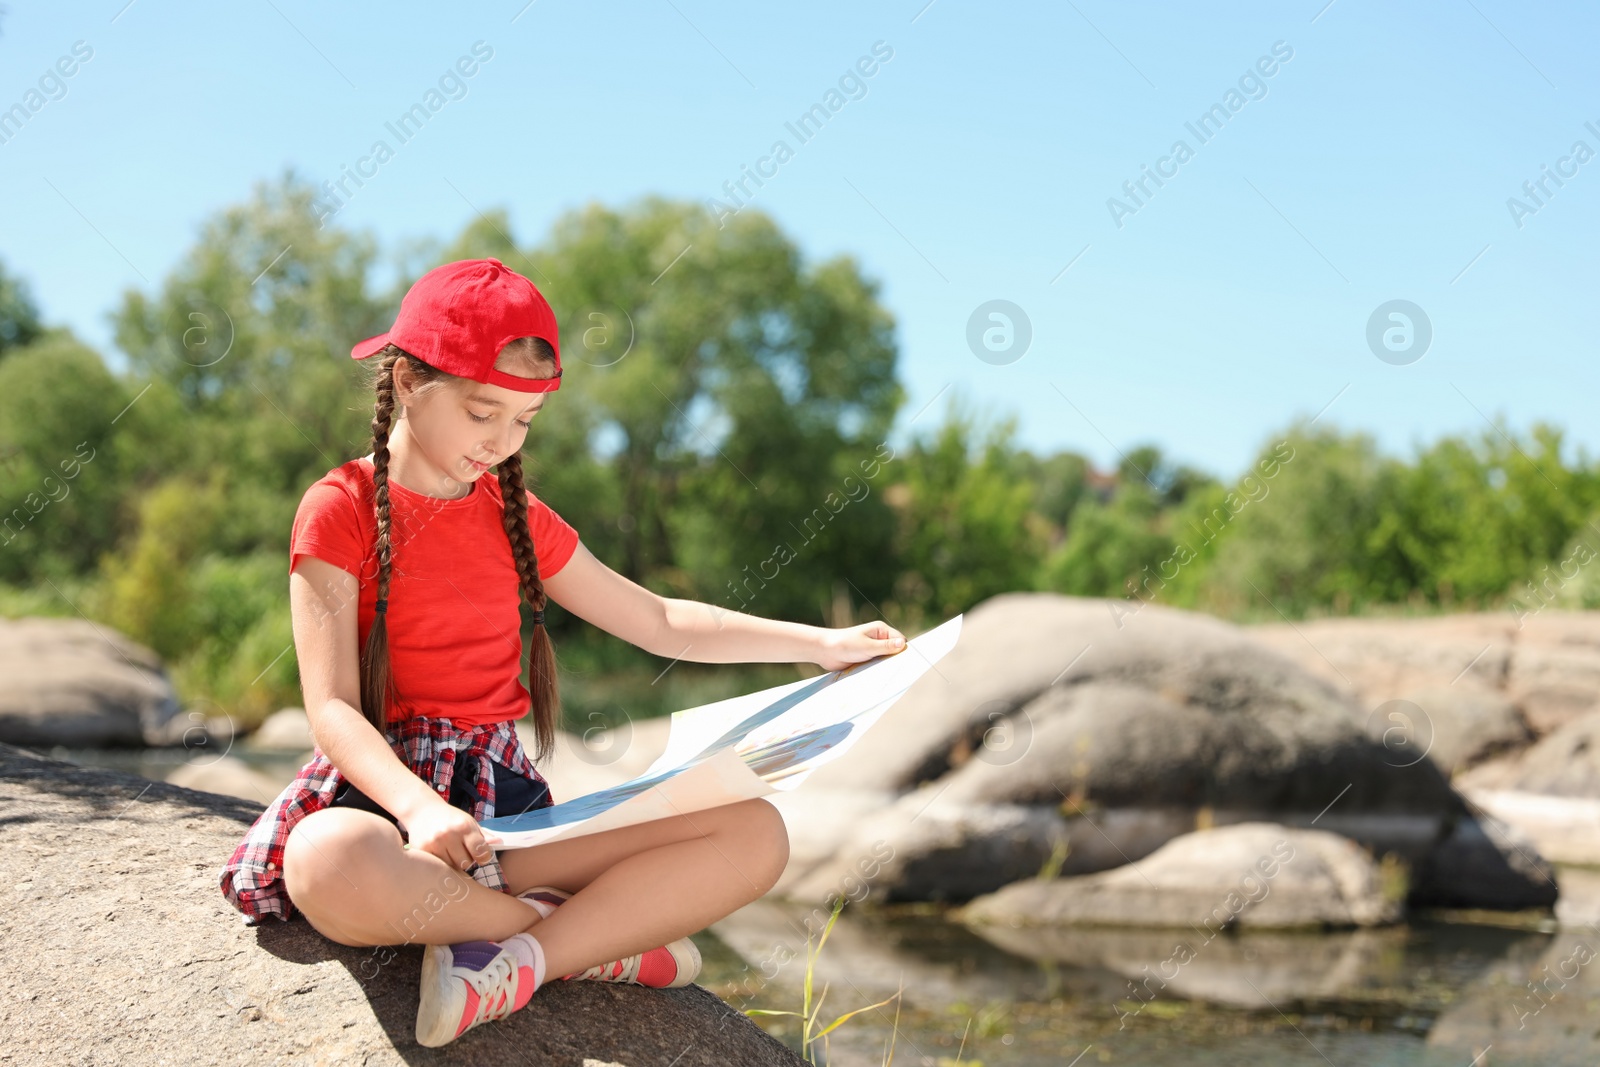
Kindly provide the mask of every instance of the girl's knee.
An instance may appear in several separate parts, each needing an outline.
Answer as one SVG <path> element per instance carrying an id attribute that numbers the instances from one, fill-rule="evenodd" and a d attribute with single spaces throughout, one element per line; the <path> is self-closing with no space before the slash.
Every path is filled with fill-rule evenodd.
<path id="1" fill-rule="evenodd" d="M 289 896 L 310 920 L 312 910 L 326 913 L 328 903 L 335 905 L 359 894 L 363 880 L 355 875 L 362 869 L 370 870 L 388 850 L 397 850 L 401 843 L 398 830 L 384 819 L 371 813 L 344 809 L 325 809 L 306 816 L 296 824 L 285 842 L 282 873 Z M 313 909 L 306 909 L 305 903 L 313 903 Z"/>
<path id="2" fill-rule="evenodd" d="M 781 876 L 788 863 L 790 846 L 786 824 L 776 806 L 765 798 L 753 798 L 740 804 L 746 810 L 742 816 L 748 849 L 747 854 L 757 867 L 763 890 L 771 888 Z"/>

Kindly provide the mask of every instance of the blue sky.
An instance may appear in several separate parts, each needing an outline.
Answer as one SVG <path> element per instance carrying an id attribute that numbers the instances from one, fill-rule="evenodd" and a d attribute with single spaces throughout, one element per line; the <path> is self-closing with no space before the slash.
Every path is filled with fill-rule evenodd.
<path id="1" fill-rule="evenodd" d="M 932 429 L 954 398 L 989 419 L 1015 413 L 1024 446 L 1082 450 L 1105 468 L 1136 443 L 1157 442 L 1174 458 L 1231 477 L 1295 415 L 1369 431 L 1395 455 L 1444 435 L 1551 420 L 1594 455 L 1596 288 L 1600 164 L 1573 146 L 1600 152 L 1595 12 L 1574 3 L 1529 6 L 1494 0 L 1425 3 L 1137 4 L 812 3 L 779 7 L 675 0 L 583 5 L 547 0 L 441 5 L 248 0 L 230 5 L 144 1 L 44 5 L 5 0 L 0 22 L 0 110 L 19 103 L 78 41 L 93 51 L 0 146 L 0 259 L 28 280 L 48 320 L 68 324 L 116 361 L 106 317 L 127 287 L 154 289 L 195 240 L 199 222 L 290 166 L 317 182 L 356 164 L 392 122 L 480 42 L 493 54 L 341 210 L 339 224 L 372 230 L 388 250 L 413 237 L 452 237 L 481 209 L 505 206 L 520 242 L 539 241 L 557 216 L 592 200 L 618 207 L 649 193 L 708 201 L 784 139 L 793 151 L 753 197 L 814 259 L 853 253 L 896 317 L 908 400 L 899 431 Z M 1380 360 L 1368 343 L 1368 319 L 1389 300 L 1410 300 L 1432 325 L 1431 345 Z M 1020 307 L 1032 333 L 1027 351 L 976 352 L 967 339 L 974 312 L 993 299 Z M 803 144 L 784 125 L 821 102 L 876 44 L 893 55 L 838 96 L 822 130 Z M 1170 176 L 1131 199 L 1122 186 L 1159 167 Z M 1204 142 L 1189 128 L 1216 103 L 1222 106 Z M 1537 204 L 1522 187 L 1559 168 L 1563 185 L 1546 178 Z"/>

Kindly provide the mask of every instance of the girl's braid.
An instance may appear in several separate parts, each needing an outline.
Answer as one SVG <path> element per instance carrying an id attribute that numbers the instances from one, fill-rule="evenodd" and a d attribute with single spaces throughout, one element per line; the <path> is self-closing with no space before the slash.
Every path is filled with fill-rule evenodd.
<path id="1" fill-rule="evenodd" d="M 376 551 L 378 562 L 378 610 L 368 635 L 361 674 L 361 696 L 364 715 L 381 734 L 386 733 L 388 703 L 399 699 L 390 668 L 387 634 L 387 599 L 390 591 L 392 555 L 390 497 L 387 474 L 389 455 L 388 443 L 394 410 L 393 366 L 400 353 L 396 351 L 384 355 L 375 385 L 376 399 L 371 427 L 377 526 Z"/>
<path id="2" fill-rule="evenodd" d="M 536 708 L 546 706 L 552 710 L 557 707 L 558 696 L 554 666 L 553 647 L 542 619 L 547 600 L 539 573 L 536 549 L 528 523 L 526 489 L 520 453 L 513 452 L 497 464 L 497 475 L 504 504 L 502 518 L 519 576 L 522 595 L 534 612 L 535 625 L 530 647 L 530 685 Z M 534 720 L 538 754 L 535 759 L 542 759 L 554 746 L 553 715 L 536 714 Z"/>

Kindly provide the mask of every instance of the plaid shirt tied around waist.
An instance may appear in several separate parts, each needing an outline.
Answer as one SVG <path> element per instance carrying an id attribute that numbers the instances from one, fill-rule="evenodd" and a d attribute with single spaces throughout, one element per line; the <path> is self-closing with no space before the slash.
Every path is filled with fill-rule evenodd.
<path id="1" fill-rule="evenodd" d="M 221 871 L 220 888 L 231 904 L 244 915 L 245 924 L 254 926 L 270 914 L 286 921 L 295 913 L 282 877 L 284 847 L 291 830 L 303 817 L 328 806 L 345 779 L 318 747 L 312 758 L 252 825 Z M 495 784 L 491 761 L 524 778 L 544 782 L 527 755 L 511 720 L 460 728 L 447 718 L 417 716 L 390 722 L 384 734 L 398 757 L 446 801 L 456 772 L 471 774 L 477 797 L 470 814 L 480 823 L 495 816 Z M 472 877 L 485 887 L 509 893 L 497 856 L 468 870 Z"/>

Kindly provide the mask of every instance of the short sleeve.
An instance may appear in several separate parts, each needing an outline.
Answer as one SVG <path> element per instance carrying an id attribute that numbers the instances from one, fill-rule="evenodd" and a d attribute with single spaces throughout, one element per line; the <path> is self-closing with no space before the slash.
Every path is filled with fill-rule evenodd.
<path id="1" fill-rule="evenodd" d="M 529 526 L 538 560 L 538 570 L 541 581 L 554 576 L 573 556 L 579 541 L 578 531 L 530 491 L 527 496 Z"/>
<path id="2" fill-rule="evenodd" d="M 313 484 L 305 493 L 297 510 L 292 529 L 290 547 L 290 573 L 304 555 L 314 556 L 354 575 L 360 575 L 366 553 L 354 500 L 344 488 L 330 481 L 323 480 Z"/>

